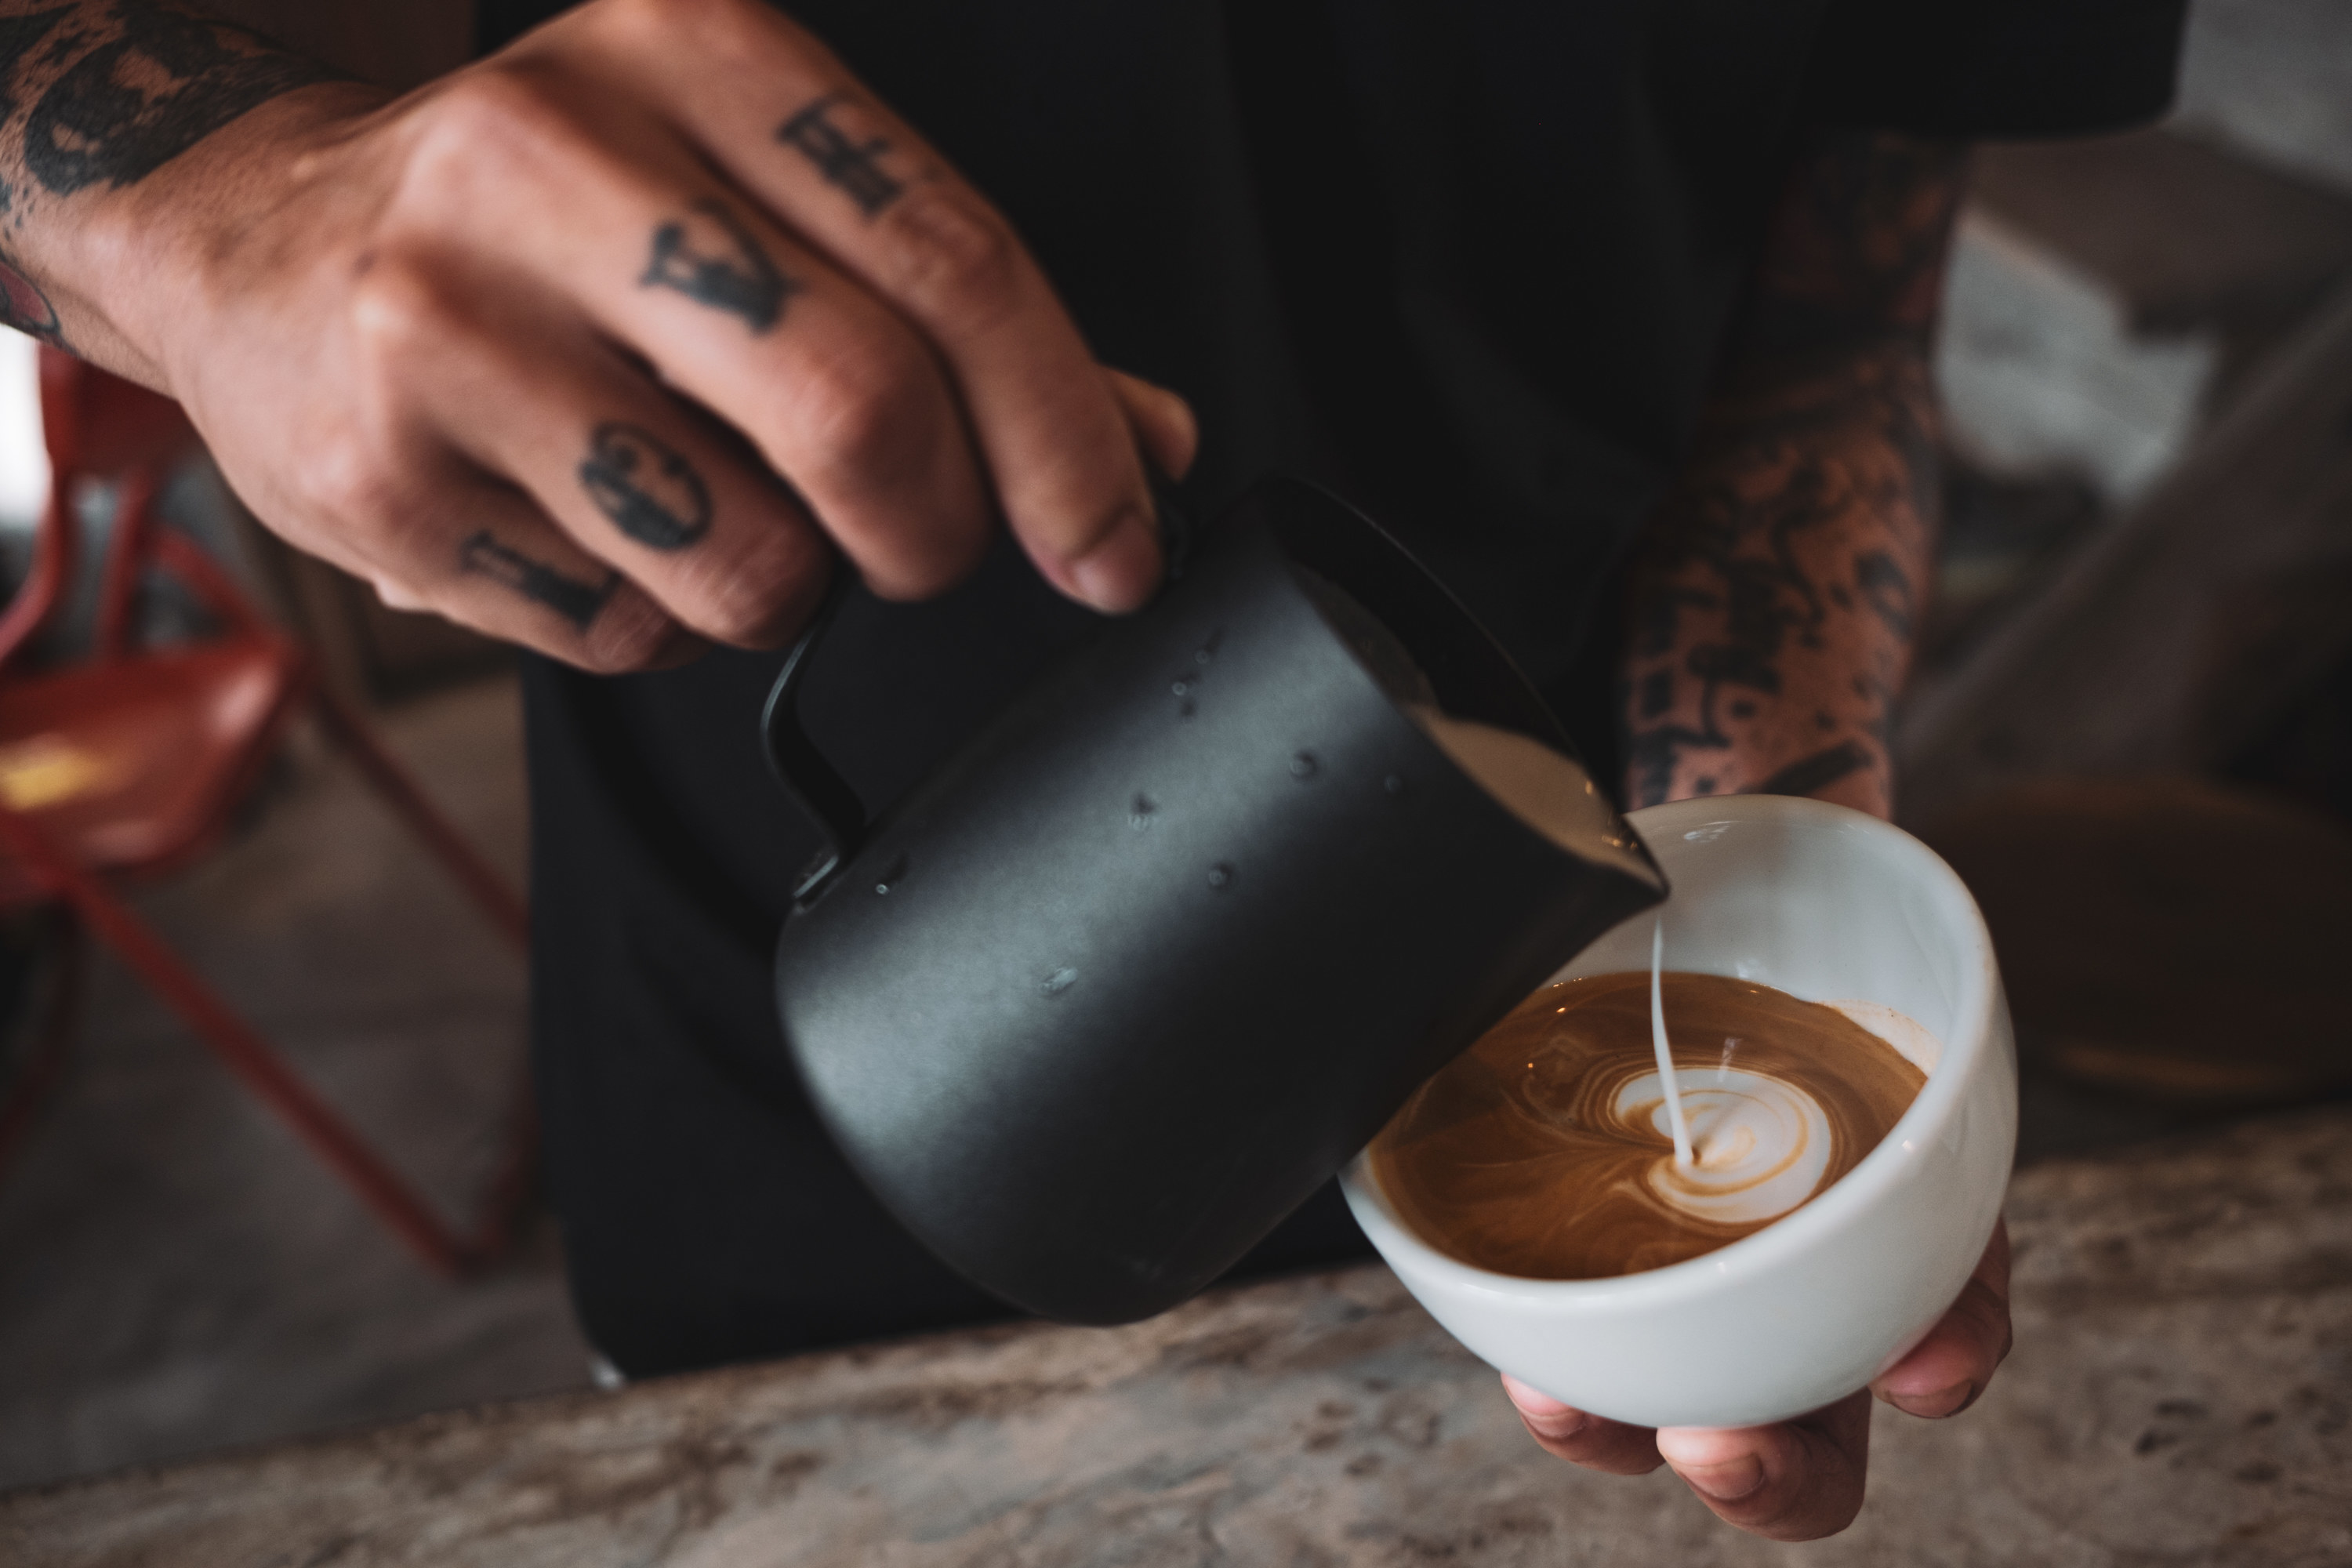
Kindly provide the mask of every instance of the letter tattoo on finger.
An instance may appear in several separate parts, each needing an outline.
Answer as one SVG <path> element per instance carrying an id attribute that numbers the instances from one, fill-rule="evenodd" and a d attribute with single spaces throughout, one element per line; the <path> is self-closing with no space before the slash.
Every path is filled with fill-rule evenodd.
<path id="1" fill-rule="evenodd" d="M 755 334 L 766 332 L 781 318 L 787 298 L 805 286 L 781 271 L 751 234 L 719 200 L 707 199 L 693 204 L 686 218 L 662 224 L 653 234 L 649 263 L 639 281 L 642 287 L 672 289 L 706 306 L 742 317 Z"/>
<path id="2" fill-rule="evenodd" d="M 828 118 L 830 110 L 844 100 L 844 94 L 833 93 L 816 100 L 793 114 L 778 131 L 778 139 L 795 149 L 814 165 L 824 181 L 847 194 L 868 219 L 879 215 L 903 193 L 904 186 L 879 165 L 878 155 L 890 149 L 891 143 L 880 136 L 858 142 Z"/>
<path id="3" fill-rule="evenodd" d="M 713 513 L 707 485 L 688 459 L 645 428 L 626 423 L 608 422 L 597 426 L 592 435 L 590 451 L 577 468 L 580 481 L 598 508 L 628 537 L 655 550 L 676 551 L 693 544 L 707 532 Z"/>
<path id="4" fill-rule="evenodd" d="M 481 530 L 466 539 L 460 547 L 459 563 L 461 572 L 490 577 L 525 597 L 555 612 L 584 633 L 593 622 L 621 580 L 618 573 L 609 573 L 601 583 L 589 583 L 567 575 L 502 543 L 488 530 Z"/>

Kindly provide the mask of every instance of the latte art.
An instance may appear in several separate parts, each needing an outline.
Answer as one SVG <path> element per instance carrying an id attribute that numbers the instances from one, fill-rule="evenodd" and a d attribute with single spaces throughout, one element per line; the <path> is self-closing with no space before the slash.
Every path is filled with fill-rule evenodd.
<path id="1" fill-rule="evenodd" d="M 1678 1166 L 1671 1153 L 1654 1163 L 1643 1177 L 1653 1193 L 1667 1206 L 1702 1220 L 1730 1224 L 1769 1221 L 1802 1204 L 1819 1187 L 1829 1165 L 1833 1141 L 1826 1114 L 1811 1096 L 1790 1083 L 1742 1070 L 1677 1070 L 1676 1079 L 1690 1127 L 1695 1160 L 1689 1167 Z M 1661 1077 L 1654 1070 L 1629 1080 L 1618 1092 L 1612 1111 L 1622 1121 L 1647 1121 L 1653 1131 L 1672 1139 Z"/>
<path id="2" fill-rule="evenodd" d="M 1649 1036 L 1649 974 L 1629 973 L 1567 983 L 1533 997 L 1422 1089 L 1372 1143 L 1372 1170 L 1402 1218 L 1443 1250 L 1482 1268 L 1534 1278 L 1595 1278 L 1657 1268 L 1712 1250 L 1800 1207 L 1859 1163 L 1908 1108 L 1925 1076 L 1905 1055 L 1839 1010 L 1744 980 L 1671 972 L 1661 978 L 1675 1069 L 1695 1160 L 1677 1166 L 1665 1096 Z"/>

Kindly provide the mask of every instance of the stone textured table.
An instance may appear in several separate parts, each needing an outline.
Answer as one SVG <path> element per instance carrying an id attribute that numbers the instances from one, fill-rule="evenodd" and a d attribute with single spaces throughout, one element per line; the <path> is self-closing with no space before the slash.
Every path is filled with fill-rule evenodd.
<path id="1" fill-rule="evenodd" d="M 1377 1267 L 1234 1290 L 1124 1331 L 1013 1326 L 446 1416 L 0 1498 L 0 1563 L 299 1568 L 670 1564 L 781 1568 L 855 1563 L 1024 1568 L 1181 1565 L 1731 1563 L 2341 1564 L 2352 1562 L 2352 1110 L 2336 1108 L 2114 1158 L 2040 1166 L 2015 1184 L 2018 1348 L 1993 1392 L 1967 1417 L 1936 1426 L 1879 1411 L 1870 1501 L 1856 1526 L 1835 1541 L 1796 1549 L 1756 1542 L 1716 1522 L 1664 1472 L 1628 1482 L 1570 1472 L 1533 1448 L 1485 1370 L 1433 1325 Z"/>

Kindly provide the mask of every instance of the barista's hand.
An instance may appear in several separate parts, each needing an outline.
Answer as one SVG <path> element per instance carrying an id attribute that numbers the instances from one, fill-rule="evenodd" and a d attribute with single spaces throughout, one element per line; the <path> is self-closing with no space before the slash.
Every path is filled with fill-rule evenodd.
<path id="1" fill-rule="evenodd" d="M 921 597 L 949 587 L 973 565 L 1001 517 L 1056 588 L 1107 612 L 1136 608 L 1161 568 L 1139 444 L 1171 473 L 1190 463 L 1193 424 L 1180 398 L 1100 366 L 1003 217 L 807 33 L 760 0 L 594 0 L 484 61 L 399 100 L 349 83 L 303 87 L 243 115 L 125 190 L 120 247 L 154 284 L 135 308 L 107 301 L 133 373 L 184 401 L 239 494 L 288 539 L 373 582 L 388 603 L 425 608 L 593 669 L 623 670 L 680 658 L 706 640 L 772 647 L 796 630 L 820 594 L 836 548 L 884 597 Z"/>
<path id="2" fill-rule="evenodd" d="M 1582 1414 L 1506 1376 L 1504 1385 L 1529 1431 L 1547 1451 L 1581 1467 L 1611 1474 L 1639 1475 L 1668 1463 L 1718 1517 L 1754 1533 L 1779 1541 L 1810 1541 L 1837 1532 L 1853 1521 L 1864 1500 L 1872 1394 L 1906 1412 L 1932 1419 L 1953 1415 L 1976 1402 L 2011 1345 L 2008 1297 L 2010 1258 L 2005 1225 L 1999 1226 L 1962 1296 L 1922 1342 L 1868 1388 L 1804 1417 L 1769 1426 L 1730 1430 L 1637 1427 Z"/>

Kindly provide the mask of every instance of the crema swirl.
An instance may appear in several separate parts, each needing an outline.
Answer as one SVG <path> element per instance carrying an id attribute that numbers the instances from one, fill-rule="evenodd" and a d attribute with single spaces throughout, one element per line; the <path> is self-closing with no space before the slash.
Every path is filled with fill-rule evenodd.
<path id="1" fill-rule="evenodd" d="M 1649 1029 L 1648 974 L 1621 973 L 1570 982 L 1537 994 L 1423 1088 L 1373 1142 L 1373 1172 L 1402 1218 L 1443 1250 L 1479 1268 L 1528 1278 L 1599 1278 L 1658 1268 L 1710 1251 L 1795 1210 L 1853 1168 L 1888 1131 L 1925 1082 L 1920 1067 L 1834 1006 L 1806 1002 L 1756 982 L 1672 972 L 1662 978 L 1665 1017 L 1696 1159 L 1678 1169 Z"/>

